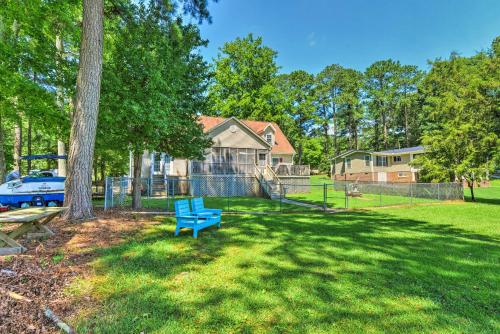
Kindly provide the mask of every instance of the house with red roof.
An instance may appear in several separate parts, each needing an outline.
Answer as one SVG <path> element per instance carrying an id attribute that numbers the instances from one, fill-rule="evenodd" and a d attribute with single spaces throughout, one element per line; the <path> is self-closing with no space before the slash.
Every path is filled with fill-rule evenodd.
<path id="1" fill-rule="evenodd" d="M 205 151 L 205 160 L 190 160 L 179 157 L 172 157 L 166 152 L 145 152 L 143 156 L 142 177 L 149 178 L 154 176 L 163 177 L 185 177 L 193 175 L 254 175 L 258 173 L 267 171 L 267 175 L 273 174 L 277 177 L 309 177 L 309 166 L 300 166 L 292 164 L 296 152 L 284 133 L 276 123 L 264 121 L 242 120 L 235 117 L 224 118 L 220 117 L 200 116 L 198 121 L 203 127 L 204 131 L 211 139 L 213 143 L 212 147 Z M 132 158 L 130 168 L 130 176 L 132 176 Z"/>

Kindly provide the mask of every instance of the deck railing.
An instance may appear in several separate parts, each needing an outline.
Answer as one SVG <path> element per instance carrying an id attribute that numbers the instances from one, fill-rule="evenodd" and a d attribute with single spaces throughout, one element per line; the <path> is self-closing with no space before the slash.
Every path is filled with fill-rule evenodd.
<path id="1" fill-rule="evenodd" d="M 216 175 L 239 174 L 255 174 L 255 166 L 253 163 L 247 164 L 220 163 L 197 161 L 193 161 L 191 164 L 191 174 L 206 175 Z"/>
<path id="2" fill-rule="evenodd" d="M 279 176 L 310 176 L 310 166 L 308 165 L 294 165 L 284 164 L 280 164 L 272 167 L 274 172 Z"/>

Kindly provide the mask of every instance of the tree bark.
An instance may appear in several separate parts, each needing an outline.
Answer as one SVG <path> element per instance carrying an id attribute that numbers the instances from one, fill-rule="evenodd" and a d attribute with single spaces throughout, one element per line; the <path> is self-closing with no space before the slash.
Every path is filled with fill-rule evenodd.
<path id="1" fill-rule="evenodd" d="M 468 182 L 469 187 L 471 196 L 471 200 L 474 201 L 475 201 L 474 190 L 474 181 L 470 182 Z"/>
<path id="2" fill-rule="evenodd" d="M 327 117 L 327 107 L 324 105 L 322 105 L 323 111 L 323 134 L 325 143 L 324 144 L 324 151 L 325 157 L 328 157 L 330 148 L 329 147 L 329 136 L 328 132 L 329 128 L 329 121 Z"/>
<path id="3" fill-rule="evenodd" d="M 136 150 L 138 151 L 134 151 L 133 173 L 132 192 L 132 209 L 141 209 L 141 190 L 142 186 L 141 181 L 142 159 L 142 154 L 140 150 Z"/>
<path id="4" fill-rule="evenodd" d="M 404 110 L 405 124 L 405 128 L 406 146 L 409 147 L 410 147 L 410 138 L 409 121 L 408 108 L 405 104 Z"/>
<path id="5" fill-rule="evenodd" d="M 0 181 L 2 184 L 5 180 L 6 172 L 6 163 L 5 158 L 4 141 L 3 120 L 1 114 L 0 115 Z"/>
<path id="6" fill-rule="evenodd" d="M 57 165 L 58 167 L 58 176 L 63 176 L 64 178 L 67 174 L 66 165 L 66 160 L 64 159 L 58 159 Z M 59 156 L 63 156 L 66 154 L 65 145 L 63 141 L 59 140 L 57 142 L 57 153 Z"/>
<path id="7" fill-rule="evenodd" d="M 18 114 L 18 118 L 14 126 L 14 145 L 13 150 L 14 170 L 16 170 L 21 175 L 22 169 L 21 171 L 21 166 L 22 144 L 22 119 L 20 114 Z"/>
<path id="8" fill-rule="evenodd" d="M 80 51 L 79 70 L 77 79 L 75 108 L 72 119 L 70 138 L 68 164 L 68 171 L 65 190 L 65 204 L 68 208 L 65 213 L 64 218 L 71 220 L 81 220 L 93 218 L 92 197 L 92 170 L 100 93 L 102 65 L 103 37 L 103 0 L 83 0 L 83 25 Z"/>
<path id="9" fill-rule="evenodd" d="M 387 121 L 385 111 L 383 111 L 382 116 L 383 135 L 383 139 L 384 149 L 387 150 L 388 146 L 387 144 L 389 142 L 387 141 L 388 137 Z"/>
<path id="10" fill-rule="evenodd" d="M 57 57 L 56 61 L 57 67 L 59 70 L 61 65 L 61 60 L 64 56 L 63 41 L 60 34 L 56 34 L 56 41 Z M 63 89 L 59 83 L 56 88 L 56 92 L 57 102 L 58 106 L 64 115 L 64 96 Z M 66 168 L 66 159 L 58 159 L 57 162 L 58 176 L 66 176 L 67 173 Z M 57 144 L 57 154 L 62 157 L 66 152 L 64 140 L 58 139 Z M 61 75 L 59 72 L 59 78 L 61 81 Z"/>

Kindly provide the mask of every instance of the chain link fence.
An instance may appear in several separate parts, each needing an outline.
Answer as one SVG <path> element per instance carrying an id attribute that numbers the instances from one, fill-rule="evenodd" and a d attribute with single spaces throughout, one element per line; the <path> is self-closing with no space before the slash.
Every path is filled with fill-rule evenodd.
<path id="1" fill-rule="evenodd" d="M 204 197 L 206 206 L 221 209 L 227 212 L 252 213 L 277 213 L 331 210 L 406 205 L 437 202 L 447 200 L 464 200 L 463 184 L 457 183 L 377 183 L 338 181 L 319 184 L 282 183 L 271 187 L 268 182 L 252 176 L 226 175 L 199 175 L 201 176 L 161 178 L 141 178 L 141 210 L 160 212 L 174 212 L 174 200 Z M 116 208 L 126 210 L 132 208 L 132 178 L 124 177 L 107 177 L 105 183 L 104 198 L 95 200 L 95 204 L 106 209 Z"/>
<path id="2" fill-rule="evenodd" d="M 284 184 L 285 194 L 286 199 L 323 207 L 325 209 L 350 209 L 374 207 L 406 205 L 437 202 L 448 200 L 464 200 L 464 192 L 463 185 L 459 183 L 388 183 L 336 181 L 331 183 L 318 184 L 288 185 Z M 293 189 L 293 192 L 287 192 L 287 189 Z"/>
<path id="3" fill-rule="evenodd" d="M 247 213 L 271 213 L 298 212 L 314 210 L 318 210 L 322 208 L 313 208 L 295 203 L 287 203 L 281 193 L 271 196 L 271 192 L 265 183 L 253 176 L 226 175 L 221 176 L 202 176 L 193 176 L 189 178 L 175 177 L 165 179 L 161 178 L 141 178 L 141 210 L 156 212 L 174 212 L 174 200 L 203 197 L 206 207 L 221 209 L 226 212 Z M 126 177 L 106 177 L 104 198 L 95 200 L 94 204 L 105 209 L 132 210 L 132 178 Z"/>

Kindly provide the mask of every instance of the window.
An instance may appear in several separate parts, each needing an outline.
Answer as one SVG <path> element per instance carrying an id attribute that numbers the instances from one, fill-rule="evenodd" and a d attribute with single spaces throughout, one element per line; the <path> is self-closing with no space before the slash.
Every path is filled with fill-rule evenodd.
<path id="1" fill-rule="evenodd" d="M 272 164 L 273 166 L 277 166 L 279 164 L 280 160 L 280 158 L 273 157 L 272 160 Z"/>
<path id="2" fill-rule="evenodd" d="M 346 164 L 347 168 L 351 168 L 351 159 L 350 158 L 346 158 Z"/>
<path id="3" fill-rule="evenodd" d="M 371 159 L 371 155 L 365 155 L 364 159 L 365 161 L 365 166 L 370 166 L 372 158 Z"/>
<path id="4" fill-rule="evenodd" d="M 266 159 L 266 154 L 264 153 L 259 153 L 259 161 L 265 161 Z"/>
<path id="5" fill-rule="evenodd" d="M 394 162 L 401 162 L 402 160 L 401 156 L 394 156 Z"/>
<path id="6" fill-rule="evenodd" d="M 267 134 L 266 136 L 266 140 L 269 144 L 273 144 L 272 139 L 272 134 Z"/>
<path id="7" fill-rule="evenodd" d="M 407 173 L 403 172 L 398 172 L 398 176 L 399 178 L 403 178 L 408 177 Z"/>
<path id="8" fill-rule="evenodd" d="M 388 165 L 387 156 L 376 156 L 376 166 L 385 166 L 387 167 Z"/>

